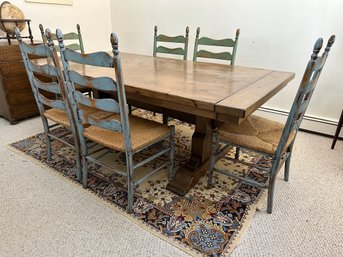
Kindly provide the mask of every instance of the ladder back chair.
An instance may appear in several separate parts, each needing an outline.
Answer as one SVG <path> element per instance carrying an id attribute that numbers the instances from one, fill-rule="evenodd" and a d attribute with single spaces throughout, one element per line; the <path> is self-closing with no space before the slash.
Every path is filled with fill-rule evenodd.
<path id="1" fill-rule="evenodd" d="M 187 25 L 186 29 L 186 33 L 185 36 L 181 35 L 175 36 L 169 36 L 162 34 L 158 34 L 158 29 L 156 25 L 154 28 L 154 41 L 153 52 L 153 56 L 156 57 L 158 53 L 169 54 L 174 55 L 178 55 L 183 57 L 183 60 L 187 60 L 188 47 L 189 33 L 189 28 Z M 160 45 L 160 42 L 167 43 L 175 43 L 180 44 L 183 46 L 181 47 L 173 48 L 167 47 Z"/>
<path id="2" fill-rule="evenodd" d="M 217 59 L 221 60 L 230 61 L 230 65 L 234 65 L 235 64 L 235 60 L 240 32 L 240 28 L 236 30 L 236 35 L 234 40 L 230 38 L 220 39 L 214 39 L 207 37 L 203 37 L 199 38 L 200 34 L 200 28 L 198 27 L 196 32 L 196 36 L 193 57 L 193 61 L 197 61 L 197 58 L 202 58 Z M 232 51 L 220 52 L 218 53 L 205 50 L 200 50 L 198 49 L 200 45 L 205 46 L 222 47 L 227 48 Z"/>
<path id="3" fill-rule="evenodd" d="M 69 43 L 65 45 L 65 47 L 76 51 L 80 51 L 81 53 L 85 53 L 83 41 L 81 31 L 80 26 L 78 23 L 76 26 L 77 32 L 71 32 L 64 34 L 64 38 L 65 42 L 67 39 Z M 39 24 L 39 26 L 43 42 L 46 43 L 47 43 L 47 38 L 45 34 L 44 29 L 42 24 Z M 52 40 L 57 41 L 57 37 L 55 33 L 51 33 L 51 36 Z M 59 48 L 58 45 L 55 45 L 55 47 L 59 52 Z"/>
<path id="4" fill-rule="evenodd" d="M 290 164 L 293 146 L 297 133 L 306 110 L 330 50 L 335 40 L 334 34 L 329 40 L 322 56 L 318 56 L 324 41 L 320 38 L 316 41 L 311 58 L 308 63 L 287 120 L 285 124 L 260 117 L 254 115 L 250 116 L 239 125 L 227 124 L 223 124 L 213 131 L 212 138 L 210 161 L 208 180 L 208 187 L 212 186 L 214 172 L 218 172 L 232 177 L 250 185 L 268 189 L 267 212 L 272 213 L 275 180 L 278 172 L 285 162 L 284 180 L 288 182 Z M 245 174 L 242 176 L 224 169 L 219 169 L 215 167 L 215 163 L 219 158 L 224 158 L 236 162 L 242 163 L 256 168 L 268 176 L 269 180 L 264 183 L 257 179 L 253 179 Z M 225 154 L 230 146 L 244 149 L 261 154 L 272 160 L 272 164 L 269 168 L 247 163 L 240 159 L 238 153 L 233 159 Z M 218 151 L 217 147 L 219 143 L 223 145 Z"/>
<path id="5" fill-rule="evenodd" d="M 110 169 L 117 174 L 127 178 L 128 203 L 127 206 L 127 211 L 132 213 L 134 200 L 134 188 L 146 179 L 164 167 L 168 167 L 169 175 L 170 180 L 173 176 L 174 154 L 174 127 L 170 127 L 159 123 L 134 116 L 129 117 L 121 65 L 120 56 L 118 49 L 118 39 L 115 33 L 112 33 L 110 38 L 112 47 L 113 57 L 105 52 L 96 52 L 85 55 L 64 47 L 62 31 L 57 30 L 57 34 L 61 56 L 67 82 L 66 85 L 66 90 L 70 104 L 71 111 L 75 117 L 81 151 L 83 174 L 83 186 L 87 188 L 88 168 L 88 162 L 92 162 Z M 97 77 L 86 76 L 85 74 L 81 74 L 71 68 L 70 63 L 77 63 L 89 66 L 97 66 L 112 69 L 114 79 L 105 76 Z M 125 153 L 126 161 L 126 170 L 122 170 L 112 167 L 94 156 L 94 153 L 101 153 L 102 156 L 114 150 Z M 169 156 L 168 161 L 156 168 L 155 167 L 147 174 L 139 179 L 134 179 L 133 175 L 136 169 L 165 154 Z M 92 99 L 82 93 L 73 87 L 74 83 L 82 87 L 89 87 L 112 94 L 114 98 L 100 99 Z M 147 158 L 138 162 L 134 163 L 133 155 L 149 147 L 169 139 L 169 143 L 162 146 L 158 145 L 160 149 L 158 152 Z M 116 114 L 102 118 L 95 118 L 91 115 L 85 114 L 85 107 L 95 107 L 101 112 L 110 112 Z M 88 145 L 87 140 L 93 142 L 102 147 L 95 149 Z M 89 128 L 84 126 L 85 123 L 90 124 Z"/>
<path id="6" fill-rule="evenodd" d="M 81 167 L 79 155 L 79 146 L 77 138 L 76 129 L 73 121 L 73 116 L 67 107 L 66 96 L 63 86 L 60 85 L 64 83 L 63 75 L 56 62 L 52 62 L 48 60 L 57 60 L 57 53 L 52 40 L 48 38 L 49 30 L 46 30 L 47 44 L 29 45 L 22 41 L 18 27 L 15 31 L 21 53 L 28 77 L 39 111 L 42 120 L 44 132 L 46 138 L 47 152 L 47 160 L 50 161 L 52 157 L 52 151 L 51 144 L 52 140 L 57 140 L 75 149 L 76 153 L 77 178 L 80 179 L 81 171 Z M 63 127 L 69 129 L 60 135 L 56 135 L 51 132 L 51 128 L 58 128 Z M 37 64 L 36 60 L 30 60 L 29 55 L 39 56 L 41 59 L 46 58 L 46 64 Z M 74 145 L 71 144 L 64 138 L 72 133 L 74 140 Z M 49 125 L 49 121 L 55 122 Z"/>
<path id="7" fill-rule="evenodd" d="M 183 60 L 187 60 L 188 49 L 189 35 L 189 28 L 188 26 L 186 27 L 185 36 L 181 35 L 175 36 L 169 36 L 162 34 L 158 34 L 158 28 L 156 25 L 154 28 L 154 39 L 153 52 L 153 56 L 156 57 L 158 53 L 173 55 L 178 55 L 183 57 Z M 180 45 L 181 43 L 182 47 L 173 48 L 167 47 L 160 45 L 160 43 L 176 43 Z M 163 122 L 164 124 L 168 124 L 169 117 L 168 116 L 163 114 Z M 130 113 L 131 111 L 132 107 L 130 105 Z"/>

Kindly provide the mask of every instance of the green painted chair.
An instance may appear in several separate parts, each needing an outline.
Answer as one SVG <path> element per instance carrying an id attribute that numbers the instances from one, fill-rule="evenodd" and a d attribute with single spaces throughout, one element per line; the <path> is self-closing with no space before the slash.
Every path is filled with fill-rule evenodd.
<path id="1" fill-rule="evenodd" d="M 206 37 L 203 37 L 199 38 L 200 32 L 200 28 L 198 27 L 197 29 L 194 49 L 193 60 L 194 62 L 197 61 L 197 58 L 204 58 L 224 60 L 229 61 L 232 66 L 233 64 L 234 66 L 237 49 L 239 36 L 240 34 L 240 29 L 236 29 L 236 36 L 234 40 L 230 38 L 220 39 L 214 39 Z M 200 45 L 206 46 L 223 47 L 228 49 L 228 51 L 218 53 L 205 50 L 200 50 L 198 49 Z"/>
<path id="2" fill-rule="evenodd" d="M 177 55 L 182 56 L 183 60 L 187 60 L 188 49 L 189 33 L 189 28 L 187 25 L 185 36 L 181 35 L 175 36 L 169 36 L 162 34 L 158 34 L 158 29 L 156 25 L 154 28 L 154 41 L 153 52 L 153 56 L 156 57 L 158 53 L 163 54 Z M 162 43 L 175 43 L 181 45 L 183 46 L 181 47 L 173 48 L 167 47 L 160 45 Z M 167 124 L 169 119 L 167 115 L 163 115 L 163 124 Z"/>
<path id="3" fill-rule="evenodd" d="M 267 212 L 272 214 L 273 199 L 276 177 L 280 169 L 285 165 L 284 176 L 284 180 L 288 182 L 289 176 L 289 172 L 293 146 L 302 120 L 307 108 L 331 48 L 335 40 L 334 34 L 329 40 L 322 55 L 318 55 L 323 45 L 323 39 L 319 38 L 315 43 L 311 57 L 308 63 L 287 120 L 285 124 L 257 116 L 252 115 L 247 118 L 239 125 L 228 123 L 223 124 L 213 131 L 212 136 L 211 152 L 209 166 L 208 186 L 211 187 L 213 182 L 213 173 L 216 172 L 229 176 L 251 186 L 248 190 L 255 190 L 255 187 L 264 188 L 268 188 Z M 235 159 L 225 154 L 230 147 L 241 148 L 254 153 L 264 156 L 268 162 L 253 164 L 245 162 L 244 158 L 240 158 L 236 151 Z M 242 174 L 230 171 L 226 168 L 215 167 L 215 163 L 220 159 L 225 159 L 255 168 L 256 172 L 252 173 L 246 172 Z M 270 162 L 270 166 L 265 164 Z"/>
<path id="4" fill-rule="evenodd" d="M 184 60 L 187 60 L 188 45 L 189 37 L 189 28 L 187 25 L 186 29 L 186 33 L 185 36 L 181 35 L 175 36 L 169 36 L 162 34 L 158 34 L 157 30 L 159 29 L 155 25 L 154 30 L 154 39 L 153 56 L 156 57 L 158 53 L 182 56 Z M 173 48 L 167 47 L 160 45 L 161 41 L 163 43 L 176 43 L 182 45 L 182 47 Z"/>
<path id="5" fill-rule="evenodd" d="M 76 51 L 80 51 L 81 53 L 85 53 L 82 36 L 81 33 L 80 26 L 78 23 L 76 26 L 77 30 L 77 32 L 71 32 L 64 34 L 64 40 L 72 43 L 66 43 L 65 47 Z M 39 24 L 39 26 L 41 33 L 42 39 L 45 44 L 47 43 L 47 39 L 45 34 L 44 31 L 42 24 Z M 57 41 L 57 38 L 55 33 L 52 33 L 52 40 Z M 59 52 L 59 48 L 58 45 L 55 45 L 55 47 Z"/>

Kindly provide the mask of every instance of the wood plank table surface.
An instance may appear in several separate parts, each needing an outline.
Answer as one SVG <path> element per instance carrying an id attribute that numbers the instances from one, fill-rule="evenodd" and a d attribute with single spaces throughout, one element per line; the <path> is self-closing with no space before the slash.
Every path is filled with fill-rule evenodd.
<path id="1" fill-rule="evenodd" d="M 121 53 L 124 83 L 129 104 L 154 111 L 162 112 L 170 116 L 195 124 L 195 131 L 192 138 L 191 156 L 189 162 L 179 169 L 173 180 L 168 184 L 167 188 L 177 194 L 185 195 L 190 189 L 207 170 L 209 156 L 211 131 L 217 122 L 231 122 L 238 124 L 256 110 L 291 81 L 294 77 L 294 73 L 255 68 L 200 62 L 196 62 L 126 53 Z M 91 67 L 72 64 L 72 68 L 91 76 L 106 75 L 114 78 L 114 71 L 110 69 Z"/>

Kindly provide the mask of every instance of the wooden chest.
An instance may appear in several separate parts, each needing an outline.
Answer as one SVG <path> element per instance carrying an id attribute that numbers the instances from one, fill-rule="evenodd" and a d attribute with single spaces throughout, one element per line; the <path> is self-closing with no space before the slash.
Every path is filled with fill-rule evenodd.
<path id="1" fill-rule="evenodd" d="M 20 120 L 32 116 L 39 115 L 39 113 L 31 88 L 22 59 L 19 47 L 16 41 L 12 40 L 12 45 L 8 45 L 7 42 L 0 42 L 0 115 L 10 121 L 11 124 L 15 124 Z"/>

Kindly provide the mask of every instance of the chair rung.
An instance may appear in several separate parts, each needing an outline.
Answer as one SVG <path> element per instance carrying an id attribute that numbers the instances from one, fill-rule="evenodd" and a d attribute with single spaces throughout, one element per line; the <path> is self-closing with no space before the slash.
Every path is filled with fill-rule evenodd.
<path id="1" fill-rule="evenodd" d="M 167 148 L 150 157 L 146 159 L 141 162 L 134 165 L 133 169 L 136 169 L 153 160 L 162 155 L 171 150 L 170 146 L 169 148 Z"/>
<path id="2" fill-rule="evenodd" d="M 138 185 L 148 178 L 149 177 L 157 172 L 163 168 L 170 164 L 170 162 L 166 163 L 165 163 L 149 173 L 147 175 L 140 179 L 135 182 L 134 181 L 134 186 Z"/>
<path id="3" fill-rule="evenodd" d="M 268 188 L 268 186 L 264 184 L 257 182 L 254 180 L 240 176 L 236 175 L 226 171 L 214 168 L 214 171 L 236 179 L 244 182 L 251 185 L 263 188 Z"/>
<path id="4" fill-rule="evenodd" d="M 270 167 L 269 169 L 267 168 L 261 167 L 255 164 L 249 163 L 246 162 L 241 160 L 237 159 L 227 156 L 223 156 L 222 158 L 235 162 L 236 162 L 249 166 L 262 170 L 266 171 L 270 173 Z"/>
<path id="5" fill-rule="evenodd" d="M 116 169 L 106 164 L 101 162 L 96 159 L 89 156 L 86 157 L 86 159 L 91 161 L 99 165 L 109 169 L 113 171 L 117 174 L 121 176 L 127 177 L 127 173 Z"/>

